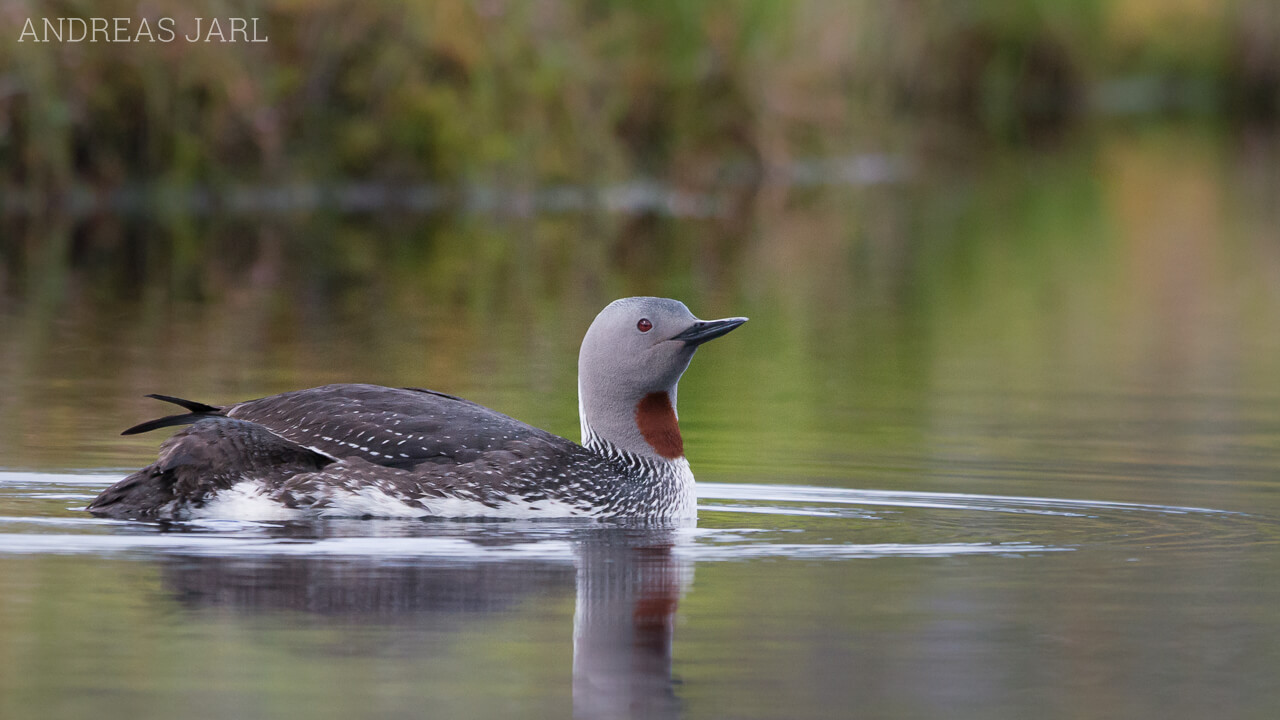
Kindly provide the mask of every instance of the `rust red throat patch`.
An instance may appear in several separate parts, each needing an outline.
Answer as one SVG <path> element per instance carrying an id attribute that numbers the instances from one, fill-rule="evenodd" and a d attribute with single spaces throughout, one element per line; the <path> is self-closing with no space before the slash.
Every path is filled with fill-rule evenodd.
<path id="1" fill-rule="evenodd" d="M 636 422 L 646 442 L 661 456 L 668 459 L 673 459 L 683 456 L 683 443 L 674 409 L 666 392 L 656 392 L 646 395 L 636 406 Z"/>

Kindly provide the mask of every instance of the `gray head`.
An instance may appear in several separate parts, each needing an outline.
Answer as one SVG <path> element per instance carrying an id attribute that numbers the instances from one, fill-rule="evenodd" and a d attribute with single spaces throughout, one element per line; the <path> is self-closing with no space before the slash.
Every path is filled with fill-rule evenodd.
<path id="1" fill-rule="evenodd" d="M 584 445 L 594 438 L 606 440 L 622 449 L 636 454 L 674 459 L 683 455 L 683 446 L 676 419 L 676 388 L 698 345 L 729 332 L 748 320 L 741 317 L 701 322 L 680 301 L 650 297 L 632 297 L 614 301 L 598 314 L 584 337 L 579 356 L 579 405 Z"/>

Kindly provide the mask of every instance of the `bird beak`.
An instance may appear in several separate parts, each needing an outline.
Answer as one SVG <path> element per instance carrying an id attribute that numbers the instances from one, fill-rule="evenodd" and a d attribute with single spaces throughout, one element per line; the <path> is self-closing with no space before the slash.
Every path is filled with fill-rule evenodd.
<path id="1" fill-rule="evenodd" d="M 726 334 L 746 322 L 749 318 L 741 317 L 697 322 L 671 339 L 682 341 L 688 345 L 695 346 Z"/>

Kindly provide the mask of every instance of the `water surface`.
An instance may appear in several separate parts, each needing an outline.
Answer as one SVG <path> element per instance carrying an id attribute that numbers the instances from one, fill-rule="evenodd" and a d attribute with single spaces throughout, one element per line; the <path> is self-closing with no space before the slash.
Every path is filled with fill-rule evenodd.
<path id="1" fill-rule="evenodd" d="M 837 717 L 1274 717 L 1280 699 L 1280 250 L 1275 138 L 1225 137 L 1200 127 L 1115 128 L 1049 148 L 999 152 L 866 185 L 812 184 L 760 189 L 736 212 L 707 215 L 574 207 L 436 215 L 303 213 L 173 219 L 128 216 L 7 226 L 0 289 L 0 717 L 530 716 Z M 678 528 L 547 522 L 363 521 L 151 524 L 93 519 L 80 510 L 99 489 L 152 459 L 163 432 L 121 439 L 119 430 L 166 411 L 148 391 L 219 403 L 338 380 L 425 386 L 466 396 L 536 425 L 576 438 L 576 345 L 595 311 L 614 296 L 677 295 L 702 317 L 749 315 L 749 325 L 700 351 L 680 387 L 680 421 L 701 492 L 698 524 Z"/>
<path id="2" fill-rule="evenodd" d="M 78 510 L 114 475 L 0 473 L 0 560 L 6 642 L 20 658 L 7 664 L 3 697 L 12 709 L 70 716 L 110 698 L 114 711 L 147 714 L 178 705 L 196 717 L 307 711 L 331 717 L 370 710 L 396 715 L 442 712 L 617 716 L 617 708 L 636 708 L 644 716 L 822 716 L 848 703 L 908 714 L 982 715 L 998 702 L 1016 713 L 1032 709 L 1017 697 L 1078 709 L 1077 691 L 1121 695 L 1139 715 L 1164 702 L 1172 714 L 1217 703 L 1272 702 L 1269 605 L 1276 590 L 1276 518 L 1218 509 L 1046 498 L 702 483 L 698 525 L 665 527 L 569 522 L 335 520 L 313 523 L 192 522 L 161 525 L 90 518 Z M 1129 692 L 1171 680 L 1180 686 L 1180 700 Z"/>

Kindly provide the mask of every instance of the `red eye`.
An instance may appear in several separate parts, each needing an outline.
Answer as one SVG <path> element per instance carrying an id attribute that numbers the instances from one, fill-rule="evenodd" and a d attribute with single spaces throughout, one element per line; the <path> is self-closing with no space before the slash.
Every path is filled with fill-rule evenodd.
<path id="1" fill-rule="evenodd" d="M 653 326 L 650 320 L 643 318 L 638 321 L 637 325 L 637 329 L 641 332 L 647 332 L 651 330 Z"/>

